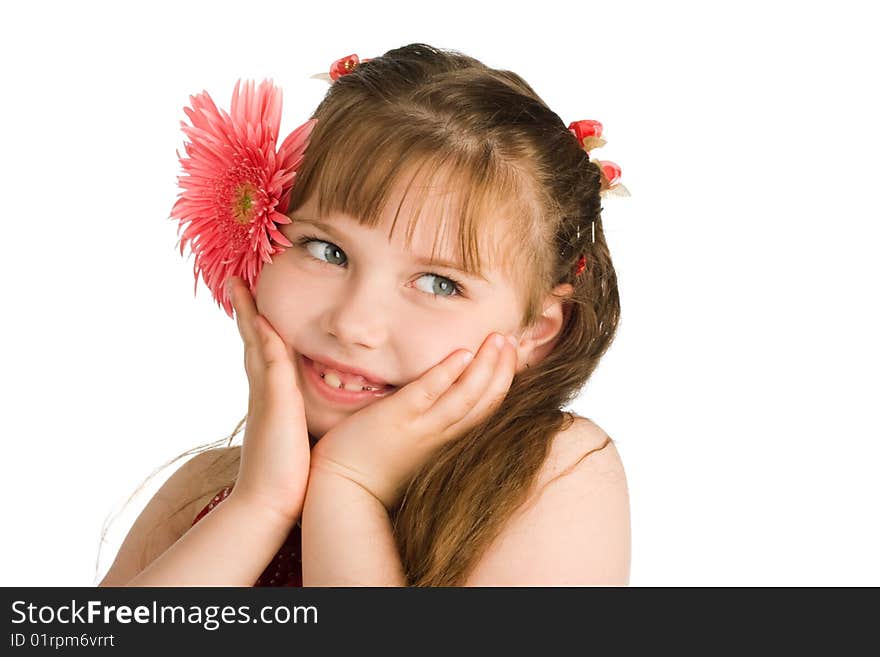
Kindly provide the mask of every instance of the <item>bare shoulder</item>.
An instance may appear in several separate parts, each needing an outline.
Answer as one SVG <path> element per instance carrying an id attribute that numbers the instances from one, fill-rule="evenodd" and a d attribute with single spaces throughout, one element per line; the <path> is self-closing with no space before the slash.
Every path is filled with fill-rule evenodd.
<path id="1" fill-rule="evenodd" d="M 551 442 L 547 457 L 524 504 L 514 513 L 472 571 L 466 582 L 466 586 L 554 586 L 627 585 L 629 581 L 631 540 L 628 486 L 622 461 L 614 442 L 605 431 L 589 419 L 576 417 L 573 423 L 559 431 Z"/>
<path id="2" fill-rule="evenodd" d="M 576 469 L 579 475 L 596 478 L 626 480 L 622 460 L 614 442 L 606 432 L 594 422 L 587 418 L 575 416 L 574 421 L 556 434 L 551 443 L 548 455 L 536 479 L 531 500 L 535 499 L 538 493 L 548 485 L 562 477 L 573 474 Z"/>
<path id="3" fill-rule="evenodd" d="M 197 454 L 181 466 L 158 492 L 154 498 L 163 502 L 173 513 L 171 520 L 186 531 L 190 527 L 195 516 L 216 493 L 222 485 L 236 474 L 240 455 L 240 445 L 206 450 Z"/>
<path id="4" fill-rule="evenodd" d="M 195 516 L 215 493 L 214 484 L 218 484 L 237 464 L 240 447 L 227 447 L 200 452 L 180 466 L 165 482 L 153 496 L 135 521 L 124 540 L 112 565 L 99 586 L 121 586 L 132 579 L 179 539 L 190 527 Z"/>
<path id="5" fill-rule="evenodd" d="M 232 446 L 210 450 L 199 455 L 205 455 L 205 460 L 193 467 L 193 482 L 196 494 L 202 497 L 209 498 L 214 495 L 221 486 L 236 476 L 240 459 L 241 446 Z"/>

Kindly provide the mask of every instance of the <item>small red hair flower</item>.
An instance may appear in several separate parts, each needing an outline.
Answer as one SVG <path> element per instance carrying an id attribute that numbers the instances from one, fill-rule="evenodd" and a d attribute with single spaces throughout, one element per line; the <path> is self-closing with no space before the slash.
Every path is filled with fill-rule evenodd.
<path id="1" fill-rule="evenodd" d="M 331 81 L 335 81 L 340 77 L 349 73 L 353 72 L 356 67 L 361 63 L 369 62 L 369 59 L 360 60 L 357 54 L 352 54 L 334 61 L 330 68 L 329 75 Z"/>
<path id="2" fill-rule="evenodd" d="M 322 72 L 309 76 L 313 79 L 321 79 L 331 85 L 341 77 L 353 72 L 359 65 L 370 61 L 370 58 L 360 59 L 357 54 L 352 54 L 336 60 L 332 63 L 328 72 Z"/>
<path id="3" fill-rule="evenodd" d="M 573 122 L 569 125 L 569 130 L 574 134 L 582 148 L 588 152 L 594 148 L 604 146 L 607 142 L 601 138 L 603 127 L 600 121 L 594 120 L 581 120 Z"/>
<path id="4" fill-rule="evenodd" d="M 246 281 L 253 293 L 263 264 L 272 262 L 271 256 L 293 245 L 277 230 L 277 224 L 292 223 L 285 214 L 294 182 L 316 120 L 309 120 L 291 133 L 276 151 L 282 104 L 281 90 L 265 79 L 256 90 L 249 80 L 240 90 L 240 79 L 233 90 L 230 114 L 218 109 L 206 91 L 189 98 L 193 108 L 183 107 L 193 126 L 181 121 L 182 130 L 190 140 L 185 146 L 188 159 L 177 154 L 186 175 L 177 177 L 181 191 L 169 218 L 179 220 L 178 234 L 185 228 L 179 242 L 181 256 L 188 242 L 194 255 L 195 296 L 200 274 L 218 304 L 233 318 L 233 309 L 225 288 L 226 280 L 234 274 Z"/>

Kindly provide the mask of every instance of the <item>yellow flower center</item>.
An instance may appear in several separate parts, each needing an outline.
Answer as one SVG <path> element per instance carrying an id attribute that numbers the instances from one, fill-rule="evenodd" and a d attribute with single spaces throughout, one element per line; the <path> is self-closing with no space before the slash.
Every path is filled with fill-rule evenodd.
<path id="1" fill-rule="evenodd" d="M 252 221 L 255 202 L 256 187 L 251 182 L 244 182 L 236 187 L 233 200 L 232 215 L 236 222 L 242 225 L 246 225 Z"/>

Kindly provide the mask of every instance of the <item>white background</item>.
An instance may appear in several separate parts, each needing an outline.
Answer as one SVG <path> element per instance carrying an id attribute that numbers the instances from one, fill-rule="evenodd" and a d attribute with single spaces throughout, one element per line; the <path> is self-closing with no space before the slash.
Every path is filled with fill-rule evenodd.
<path id="1" fill-rule="evenodd" d="M 606 233 L 619 276 L 623 318 L 617 339 L 573 409 L 599 423 L 615 440 L 626 465 L 633 514 L 632 585 L 880 585 L 878 505 L 877 336 L 878 159 L 880 155 L 876 26 L 859 3 L 674 3 L 589 2 L 400 4 L 258 2 L 238 3 L 4 3 L 0 12 L 2 171 L 2 412 L 5 452 L 0 487 L 3 533 L 0 585 L 93 585 L 104 575 L 133 519 L 172 469 L 161 472 L 113 523 L 96 565 L 103 524 L 154 469 L 190 447 L 224 438 L 246 412 L 247 394 L 239 333 L 203 287 L 193 296 L 192 259 L 176 252 L 177 224 L 168 218 L 178 190 L 180 125 L 190 95 L 205 90 L 225 109 L 237 78 L 272 79 L 284 89 L 283 136 L 306 119 L 328 87 L 308 77 L 348 53 L 368 58 L 416 40 L 463 52 L 522 75 L 566 122 L 589 118 L 603 121 L 608 144 L 597 154 L 620 164 L 632 198 L 604 201 Z"/>

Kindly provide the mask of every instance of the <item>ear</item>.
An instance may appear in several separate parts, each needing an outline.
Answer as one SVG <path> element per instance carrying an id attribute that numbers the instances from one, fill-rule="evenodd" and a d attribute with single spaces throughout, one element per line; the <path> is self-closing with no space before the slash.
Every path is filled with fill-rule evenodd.
<path id="1" fill-rule="evenodd" d="M 557 286 L 552 292 L 547 294 L 544 301 L 544 309 L 535 326 L 525 330 L 517 347 L 518 355 L 516 371 L 522 371 L 528 365 L 533 366 L 551 352 L 556 343 L 567 316 L 569 308 L 564 302 L 571 294 L 574 288 L 571 284 L 565 283 Z"/>

